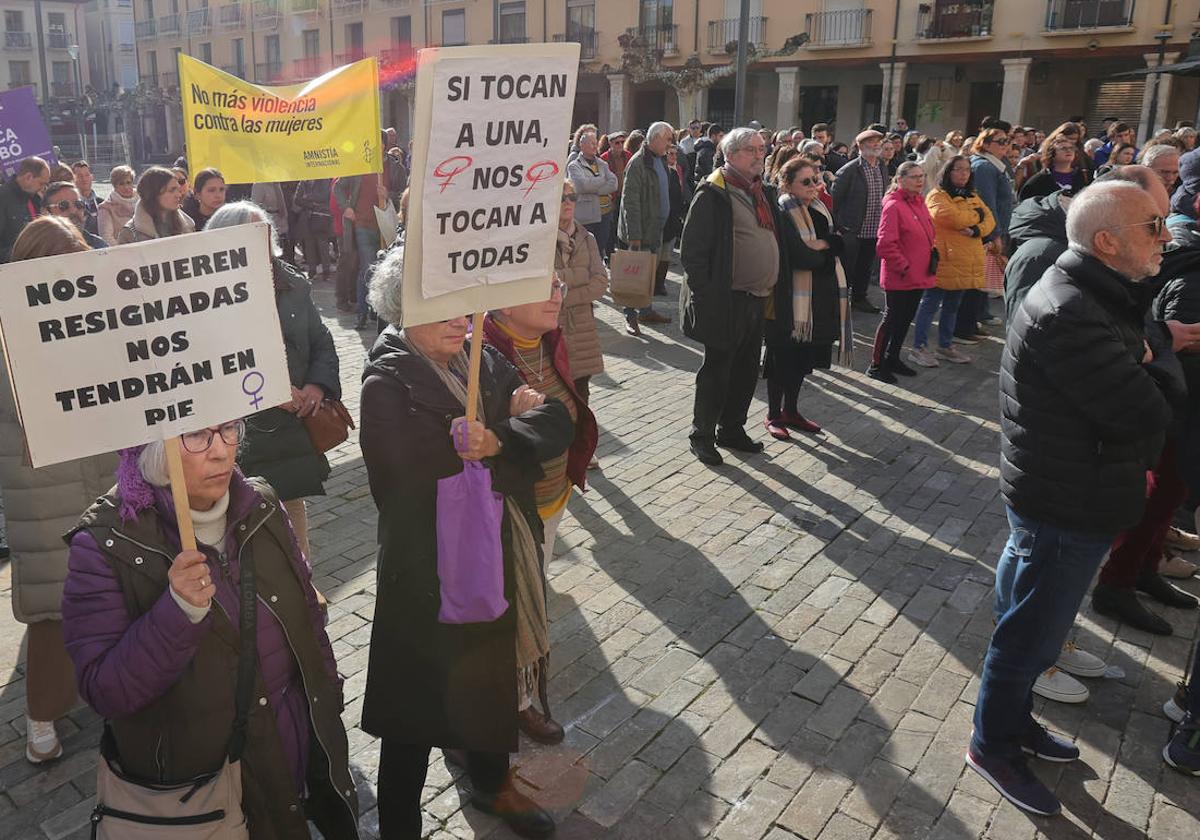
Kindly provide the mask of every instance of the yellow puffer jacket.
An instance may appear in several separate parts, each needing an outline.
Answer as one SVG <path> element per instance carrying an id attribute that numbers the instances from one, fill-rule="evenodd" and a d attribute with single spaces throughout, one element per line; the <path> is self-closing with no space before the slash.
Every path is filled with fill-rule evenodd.
<path id="1" fill-rule="evenodd" d="M 967 197 L 953 197 L 941 188 L 934 188 L 927 197 L 926 202 L 934 223 L 940 260 L 936 277 L 937 288 L 949 290 L 977 289 L 984 287 L 984 256 L 983 239 L 991 233 L 995 226 L 994 217 L 977 193 Z M 968 236 L 961 232 L 965 228 L 977 229 L 978 233 Z M 982 210 L 982 220 L 977 210 Z"/>

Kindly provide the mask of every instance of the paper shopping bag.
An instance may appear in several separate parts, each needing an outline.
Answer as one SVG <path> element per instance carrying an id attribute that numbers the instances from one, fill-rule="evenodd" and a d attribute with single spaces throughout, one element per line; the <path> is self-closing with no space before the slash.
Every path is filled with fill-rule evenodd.
<path id="1" fill-rule="evenodd" d="M 656 255 L 649 251 L 616 250 L 610 260 L 610 288 L 613 301 L 620 306 L 642 308 L 650 306 L 652 302 L 656 262 Z"/>

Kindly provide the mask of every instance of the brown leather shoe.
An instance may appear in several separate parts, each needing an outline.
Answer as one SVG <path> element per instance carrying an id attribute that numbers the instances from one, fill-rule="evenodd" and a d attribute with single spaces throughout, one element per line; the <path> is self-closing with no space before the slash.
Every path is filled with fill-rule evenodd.
<path id="1" fill-rule="evenodd" d="M 561 725 L 544 715 L 531 705 L 518 713 L 519 729 L 533 740 L 539 743 L 551 745 L 561 743 L 565 734 Z"/>
<path id="2" fill-rule="evenodd" d="M 672 320 L 669 316 L 663 315 L 651 309 L 648 313 L 639 313 L 639 319 L 643 322 L 653 324 L 670 324 Z"/>

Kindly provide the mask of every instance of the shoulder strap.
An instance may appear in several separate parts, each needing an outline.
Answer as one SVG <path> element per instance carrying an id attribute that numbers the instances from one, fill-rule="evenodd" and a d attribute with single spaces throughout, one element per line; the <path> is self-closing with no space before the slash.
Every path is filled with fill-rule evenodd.
<path id="1" fill-rule="evenodd" d="M 255 676 L 257 665 L 257 598 L 253 549 L 249 547 L 243 553 L 240 572 L 240 591 L 239 628 L 240 641 L 235 704 L 235 718 L 227 754 L 231 763 L 239 760 L 245 748 L 248 717 L 255 687 Z"/>

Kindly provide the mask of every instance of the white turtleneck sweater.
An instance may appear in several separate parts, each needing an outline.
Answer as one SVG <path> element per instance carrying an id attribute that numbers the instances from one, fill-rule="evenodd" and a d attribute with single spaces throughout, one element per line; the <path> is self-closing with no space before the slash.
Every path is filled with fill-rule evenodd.
<path id="1" fill-rule="evenodd" d="M 193 524 L 197 541 L 202 544 L 222 550 L 227 524 L 227 514 L 230 497 L 228 492 L 208 510 L 204 511 L 189 510 Z M 182 598 L 172 587 L 171 595 L 192 623 L 199 623 L 209 611 L 211 604 L 201 607 L 194 606 Z"/>

